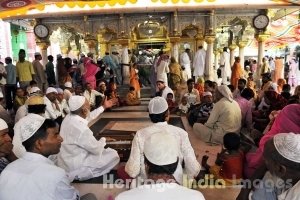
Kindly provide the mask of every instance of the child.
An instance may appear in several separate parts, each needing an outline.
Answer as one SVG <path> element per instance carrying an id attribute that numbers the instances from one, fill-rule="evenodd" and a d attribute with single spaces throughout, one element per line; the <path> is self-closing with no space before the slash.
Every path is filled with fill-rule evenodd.
<path id="1" fill-rule="evenodd" d="M 197 82 L 194 87 L 199 91 L 199 95 L 201 99 L 204 92 L 204 78 L 203 77 L 199 77 L 197 81 Z"/>
<path id="2" fill-rule="evenodd" d="M 239 150 L 240 144 L 240 138 L 238 134 L 234 133 L 228 133 L 224 135 L 223 140 L 224 147 L 221 152 L 217 154 L 217 158 L 214 166 L 210 166 L 206 163 L 209 157 L 205 155 L 202 159 L 202 165 L 209 173 L 213 174 L 215 179 L 223 179 L 226 185 L 233 185 L 238 184 L 241 182 L 243 171 L 243 164 L 244 156 L 243 152 Z"/>
<path id="3" fill-rule="evenodd" d="M 140 105 L 141 103 L 141 102 L 137 97 L 135 90 L 135 88 L 131 86 L 129 89 L 129 91 L 126 96 L 125 103 L 126 101 L 126 105 L 132 106 L 136 105 Z"/>
<path id="4" fill-rule="evenodd" d="M 175 113 L 178 107 L 177 103 L 173 101 L 173 95 L 172 93 L 168 93 L 167 96 L 167 100 L 166 98 L 168 105 L 168 106 L 170 113 Z"/>
<path id="5" fill-rule="evenodd" d="M 30 84 L 26 89 L 27 94 L 30 94 L 31 88 L 36 87 L 38 87 L 38 85 L 36 81 L 32 80 L 31 82 L 30 80 Z"/>
<path id="6" fill-rule="evenodd" d="M 187 98 L 186 96 L 183 96 L 180 104 L 179 107 L 180 114 L 185 114 L 183 115 L 187 114 L 188 110 L 189 110 L 190 106 L 188 103 Z"/>
<path id="7" fill-rule="evenodd" d="M 26 98 L 25 93 L 23 89 L 21 88 L 17 88 L 16 92 L 16 96 L 14 102 L 14 107 L 15 113 L 18 109 L 18 108 L 25 104 L 26 99 L 27 101 L 27 96 Z"/>

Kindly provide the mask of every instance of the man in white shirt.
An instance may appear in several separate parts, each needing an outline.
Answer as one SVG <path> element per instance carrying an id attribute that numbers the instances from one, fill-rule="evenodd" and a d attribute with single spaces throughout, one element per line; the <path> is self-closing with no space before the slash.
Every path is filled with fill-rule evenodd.
<path id="1" fill-rule="evenodd" d="M 56 97 L 57 95 L 57 91 L 56 89 L 52 87 L 48 87 L 46 91 L 46 95 L 44 97 L 44 102 L 46 106 L 45 117 L 45 118 L 50 119 L 56 120 L 59 124 L 61 124 L 62 118 L 62 114 Z"/>
<path id="2" fill-rule="evenodd" d="M 63 85 L 65 86 L 64 93 L 64 100 L 65 98 L 67 102 L 68 101 L 70 97 L 71 97 L 73 92 L 72 83 L 71 82 L 67 82 Z"/>
<path id="3" fill-rule="evenodd" d="M 142 178 L 147 178 L 145 170 L 144 159 L 143 155 L 144 151 L 144 143 L 148 140 L 151 135 L 156 134 L 172 134 L 173 136 L 180 145 L 179 160 L 177 168 L 173 175 L 178 183 L 182 184 L 183 169 L 182 165 L 183 159 L 185 164 L 185 172 L 189 178 L 194 178 L 199 174 L 201 167 L 197 160 L 193 149 L 191 145 L 188 137 L 188 133 L 182 129 L 168 124 L 169 116 L 168 104 L 164 98 L 160 97 L 155 97 L 150 101 L 148 106 L 150 119 L 154 124 L 150 126 L 140 130 L 138 130 L 132 142 L 131 154 L 127 163 L 126 162 L 125 171 L 130 177 L 135 178 L 139 176 Z"/>
<path id="4" fill-rule="evenodd" d="M 18 199 L 31 200 L 53 200 L 51 199 L 60 200 L 79 200 L 79 194 L 77 190 L 70 185 L 70 181 L 64 170 L 54 165 L 54 164 L 48 157 L 59 152 L 62 140 L 61 136 L 59 134 L 59 127 L 55 121 L 49 119 L 32 117 L 27 119 L 21 126 L 21 141 L 27 151 L 24 156 L 9 164 L 2 173 L 0 179 L 0 199 L 7 200 L 14 200 Z M 88 198 L 82 197 L 81 199 L 96 199 L 94 198 Z"/>
<path id="5" fill-rule="evenodd" d="M 187 82 L 187 89 L 182 92 L 181 95 L 180 101 L 181 101 L 183 96 L 187 97 L 187 101 L 189 105 L 195 105 L 200 103 L 200 97 L 199 92 L 198 90 L 194 88 L 195 84 L 195 81 L 193 79 L 189 79 Z"/>
<path id="6" fill-rule="evenodd" d="M 204 76 L 205 62 L 206 56 L 206 52 L 203 48 L 203 46 L 199 46 L 199 48 L 196 53 L 194 58 L 193 65 L 193 70 L 194 68 L 193 74 L 195 77 L 195 81 L 197 81 L 199 77 L 203 77 Z"/>
<path id="7" fill-rule="evenodd" d="M 296 200 L 300 199 L 300 175 L 299 171 L 300 163 L 300 135 L 296 133 L 279 133 L 269 140 L 265 145 L 263 154 L 266 166 L 269 171 L 265 175 L 263 179 L 258 186 L 253 192 L 252 196 L 252 200 L 259 200 L 263 199 L 272 200 Z"/>
<path id="8" fill-rule="evenodd" d="M 179 185 L 174 178 L 173 174 L 177 167 L 179 161 L 180 163 L 180 145 L 172 133 L 162 133 L 164 134 L 159 133 L 153 133 L 144 143 L 144 163 L 147 167 L 146 166 L 146 171 L 148 178 L 144 185 L 139 185 L 138 187 L 120 194 L 116 198 L 116 200 L 152 200 L 156 199 L 171 200 L 180 200 L 184 199 L 191 200 L 205 200 L 201 192 L 189 189 L 185 187 Z"/>
<path id="9" fill-rule="evenodd" d="M 70 113 L 70 110 L 67 102 L 65 98 L 64 100 L 64 96 L 63 91 L 61 88 L 56 88 L 57 92 L 58 92 L 57 97 L 58 104 L 62 115 L 62 119 L 63 118 L 68 114 Z"/>
<path id="10" fill-rule="evenodd" d="M 71 179 L 82 180 L 86 180 L 106 174 L 119 163 L 119 156 L 115 150 L 108 148 L 104 148 L 106 144 L 106 139 L 102 138 L 98 141 L 97 141 L 88 125 L 89 121 L 93 120 L 99 116 L 105 109 L 113 106 L 116 102 L 113 100 L 109 100 L 105 99 L 104 104 L 90 113 L 90 104 L 84 96 L 79 96 L 73 95 L 68 101 L 70 110 L 71 112 L 64 119 L 61 126 L 60 133 L 64 141 L 62 145 L 60 153 L 58 155 L 57 165 L 66 170 L 69 174 Z"/>
<path id="11" fill-rule="evenodd" d="M 92 88 L 91 84 L 90 83 L 86 83 L 86 89 L 83 94 L 83 95 L 88 101 L 93 111 L 94 108 L 95 110 L 96 102 L 96 96 L 102 96 L 101 93 L 100 93 L 97 91 L 93 89 Z"/>
<path id="12" fill-rule="evenodd" d="M 224 47 L 223 49 L 223 53 L 221 55 L 220 60 L 220 64 L 222 80 L 222 84 L 227 85 L 228 81 L 226 80 L 229 80 L 231 75 L 231 71 L 230 56 L 228 52 L 227 51 L 227 47 Z"/>
<path id="13" fill-rule="evenodd" d="M 157 91 L 161 94 L 159 95 L 165 99 L 167 99 L 167 95 L 170 93 L 174 94 L 173 95 L 173 100 L 175 101 L 174 93 L 172 89 L 166 85 L 164 81 L 162 80 L 157 80 L 156 84 L 159 91 Z"/>
<path id="14" fill-rule="evenodd" d="M 180 64 L 184 69 L 185 72 L 186 70 L 187 77 L 188 79 L 192 78 L 191 73 L 191 60 L 189 56 L 190 49 L 187 48 L 180 56 Z"/>

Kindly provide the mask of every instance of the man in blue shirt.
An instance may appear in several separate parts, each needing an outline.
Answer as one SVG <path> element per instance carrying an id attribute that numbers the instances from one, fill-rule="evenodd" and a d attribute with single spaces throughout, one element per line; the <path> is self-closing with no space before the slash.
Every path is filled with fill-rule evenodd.
<path id="1" fill-rule="evenodd" d="M 13 108 L 13 100 L 15 99 L 16 89 L 16 66 L 12 64 L 12 60 L 11 57 L 6 57 L 5 59 L 6 67 L 5 65 L 6 74 L 3 74 L 4 77 L 6 77 L 5 91 L 6 107 L 9 111 L 10 110 Z"/>

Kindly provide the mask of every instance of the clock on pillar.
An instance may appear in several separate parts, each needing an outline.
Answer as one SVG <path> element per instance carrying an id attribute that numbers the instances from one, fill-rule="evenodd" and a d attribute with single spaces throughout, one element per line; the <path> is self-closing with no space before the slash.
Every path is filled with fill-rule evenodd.
<path id="1" fill-rule="evenodd" d="M 34 33 L 38 38 L 43 39 L 47 38 L 49 35 L 49 30 L 47 26 L 43 24 L 37 24 L 34 28 Z"/>
<path id="2" fill-rule="evenodd" d="M 268 16 L 264 14 L 260 14 L 260 15 L 255 16 L 253 20 L 253 24 L 254 28 L 256 28 L 258 30 L 263 30 L 268 26 L 269 22 L 269 18 Z"/>

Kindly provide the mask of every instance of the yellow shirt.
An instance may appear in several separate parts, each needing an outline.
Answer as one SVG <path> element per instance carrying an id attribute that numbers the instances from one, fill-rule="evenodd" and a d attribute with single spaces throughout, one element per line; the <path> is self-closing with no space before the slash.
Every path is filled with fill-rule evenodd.
<path id="1" fill-rule="evenodd" d="M 18 78 L 19 76 L 19 81 L 31 81 L 32 79 L 32 75 L 36 74 L 35 73 L 33 68 L 32 63 L 29 62 L 29 61 L 26 61 L 22 62 L 17 62 L 16 66 L 17 76 Z"/>

